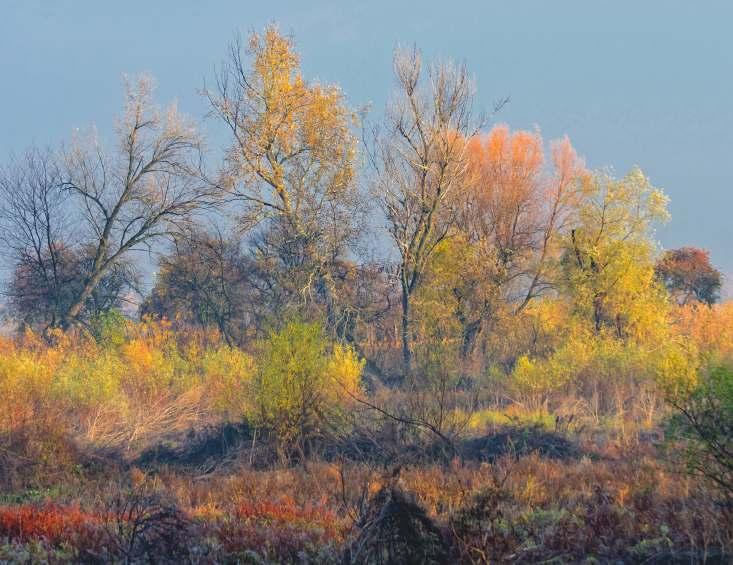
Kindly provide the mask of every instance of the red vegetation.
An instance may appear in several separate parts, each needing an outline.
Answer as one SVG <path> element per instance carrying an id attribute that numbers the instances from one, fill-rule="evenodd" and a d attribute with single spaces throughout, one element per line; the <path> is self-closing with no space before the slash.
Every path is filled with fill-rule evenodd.
<path id="1" fill-rule="evenodd" d="M 284 498 L 277 502 L 270 501 L 248 502 L 239 503 L 228 516 L 212 525 L 214 532 L 226 553 L 237 554 L 246 551 L 254 551 L 260 555 L 288 562 L 298 560 L 298 556 L 304 552 L 313 552 L 328 546 L 334 547 L 343 541 L 345 533 L 345 524 L 333 511 L 321 506 L 310 505 L 298 506 L 291 498 Z"/>
<path id="2" fill-rule="evenodd" d="M 63 542 L 73 543 L 98 537 L 102 521 L 99 516 L 85 512 L 74 506 L 67 507 L 54 504 L 36 505 L 4 506 L 0 507 L 0 538 L 4 538 L 14 542 L 26 542 L 34 540 L 43 540 L 53 545 L 57 545 Z"/>
<path id="3" fill-rule="evenodd" d="M 666 251 L 664 255 L 655 268 L 656 273 L 665 285 L 673 298 L 681 305 L 696 301 L 711 305 L 718 300 L 722 281 L 721 273 L 711 265 L 708 251 L 694 247 L 683 247 L 683 248 Z"/>

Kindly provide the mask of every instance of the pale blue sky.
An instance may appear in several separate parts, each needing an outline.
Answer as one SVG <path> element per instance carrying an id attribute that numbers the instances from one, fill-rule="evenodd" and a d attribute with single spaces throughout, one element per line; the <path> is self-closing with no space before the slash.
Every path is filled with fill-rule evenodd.
<path id="1" fill-rule="evenodd" d="M 610 166 L 621 175 L 636 163 L 671 196 L 672 222 L 657 233 L 666 248 L 688 244 L 710 248 L 714 263 L 733 275 L 732 224 L 729 219 L 733 196 L 733 2 L 627 1 L 402 1 L 282 1 L 274 3 L 246 1 L 140 0 L 0 0 L 0 156 L 34 142 L 42 145 L 67 139 L 73 128 L 95 123 L 101 132 L 109 131 L 121 103 L 121 74 L 148 72 L 157 78 L 159 100 L 178 99 L 182 109 L 200 119 L 206 110 L 196 91 L 221 59 L 234 32 L 261 29 L 271 20 L 295 35 L 307 77 L 340 84 L 353 105 L 373 104 L 372 116 L 377 117 L 392 86 L 390 58 L 395 43 L 417 44 L 430 56 L 446 56 L 465 61 L 476 77 L 480 102 L 487 108 L 499 97 L 511 94 L 511 102 L 497 118 L 518 129 L 539 126 L 547 138 L 568 135 L 591 167 Z"/>

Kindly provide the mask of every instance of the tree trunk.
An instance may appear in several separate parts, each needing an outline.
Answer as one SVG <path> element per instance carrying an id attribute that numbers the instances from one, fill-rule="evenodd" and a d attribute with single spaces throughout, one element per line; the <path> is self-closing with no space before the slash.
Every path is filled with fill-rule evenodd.
<path id="1" fill-rule="evenodd" d="M 462 359 L 467 360 L 472 356 L 476 343 L 478 337 L 481 333 L 483 328 L 483 320 L 479 318 L 478 320 L 466 321 L 463 326 L 462 336 L 461 355 Z"/>
<path id="2" fill-rule="evenodd" d="M 593 313 L 595 329 L 596 333 L 600 333 L 603 325 L 603 302 L 600 296 L 596 295 L 593 300 Z"/>
<path id="3" fill-rule="evenodd" d="M 62 328 L 67 328 L 73 324 L 77 319 L 86 301 L 92 294 L 104 275 L 104 269 L 100 269 L 91 277 L 87 281 L 82 291 L 72 305 L 68 309 L 62 318 L 61 322 Z"/>
<path id="4" fill-rule="evenodd" d="M 403 371 L 405 378 L 411 374 L 412 357 L 410 333 L 410 296 L 408 288 L 403 283 L 402 294 L 402 344 L 403 366 Z"/>

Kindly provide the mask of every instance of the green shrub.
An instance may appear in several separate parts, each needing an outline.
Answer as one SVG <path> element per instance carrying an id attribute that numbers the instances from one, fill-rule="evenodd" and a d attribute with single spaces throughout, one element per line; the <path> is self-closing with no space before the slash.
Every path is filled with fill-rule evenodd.
<path id="1" fill-rule="evenodd" d="M 281 446 L 296 446 L 302 449 L 312 436 L 340 425 L 345 409 L 359 390 L 363 363 L 349 347 L 330 343 L 319 324 L 291 321 L 278 331 L 273 331 L 262 345 L 255 382 L 255 396 L 262 424 L 274 430 Z"/>
<path id="2" fill-rule="evenodd" d="M 677 413 L 670 420 L 669 430 L 674 439 L 682 440 L 685 446 L 682 454 L 688 469 L 691 473 L 701 476 L 713 484 L 729 502 L 733 502 L 733 369 L 721 366 L 715 367 L 701 375 L 697 385 L 691 392 L 671 397 L 670 401 Z"/>
<path id="3" fill-rule="evenodd" d="M 126 338 L 126 327 L 127 321 L 123 314 L 117 309 L 111 309 L 98 314 L 91 319 L 89 325 L 92 334 L 97 342 L 104 347 L 116 347 L 122 345 Z"/>

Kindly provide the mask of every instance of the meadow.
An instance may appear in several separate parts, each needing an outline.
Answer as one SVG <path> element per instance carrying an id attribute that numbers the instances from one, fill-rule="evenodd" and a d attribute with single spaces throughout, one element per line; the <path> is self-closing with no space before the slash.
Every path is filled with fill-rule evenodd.
<path id="1" fill-rule="evenodd" d="M 177 332 L 166 322 L 130 322 L 116 317 L 101 325 L 98 335 L 59 332 L 45 339 L 30 333 L 2 340 L 0 363 L 0 487 L 0 554 L 3 560 L 35 562 L 334 562 L 476 562 L 581 562 L 621 560 L 633 562 L 725 562 L 731 544 L 730 510 L 716 486 L 688 473 L 676 439 L 665 438 L 662 419 L 617 414 L 597 421 L 593 414 L 568 411 L 567 402 L 548 412 L 483 400 L 469 414 L 455 407 L 440 434 L 403 421 L 405 401 L 381 390 L 366 391 L 357 381 L 364 367 L 355 356 L 338 348 L 330 351 L 319 328 L 297 321 L 248 352 L 228 346 L 215 331 Z M 265 364 L 285 365 L 290 355 L 311 364 L 312 391 L 303 391 L 313 412 L 305 417 L 287 381 Z M 723 317 L 728 309 L 717 307 L 712 314 Z"/>

